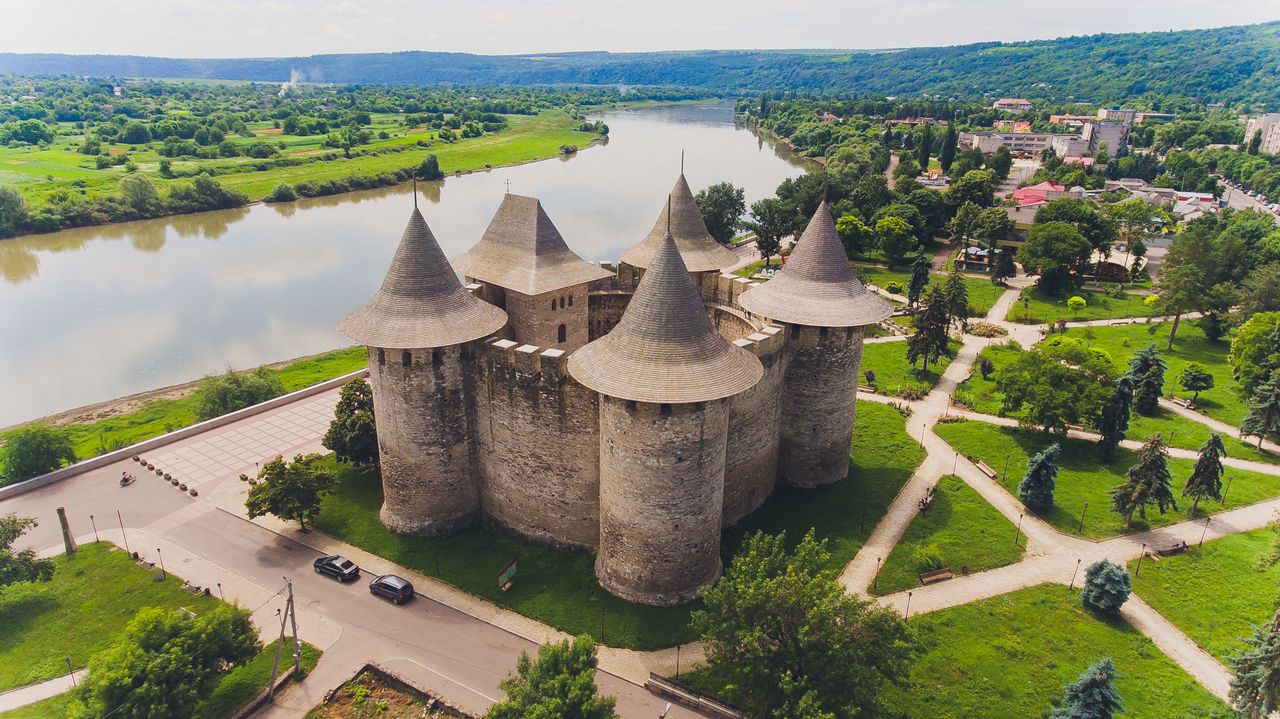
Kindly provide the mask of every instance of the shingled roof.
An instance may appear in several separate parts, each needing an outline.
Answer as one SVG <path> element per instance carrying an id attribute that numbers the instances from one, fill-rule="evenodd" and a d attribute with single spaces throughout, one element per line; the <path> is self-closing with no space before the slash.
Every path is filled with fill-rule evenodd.
<path id="1" fill-rule="evenodd" d="M 763 375 L 762 365 L 754 355 L 726 340 L 713 328 L 670 233 L 658 245 L 649 266 L 620 321 L 610 333 L 580 348 L 569 357 L 568 370 L 575 380 L 602 394 L 623 399 L 652 403 L 689 403 L 729 397 L 754 386 Z"/>
<path id="2" fill-rule="evenodd" d="M 716 241 L 709 233 L 685 177 L 681 173 L 652 229 L 645 238 L 622 253 L 621 262 L 643 269 L 648 269 L 660 244 L 668 232 L 673 236 L 684 263 L 690 272 L 717 271 L 735 264 L 737 257 L 733 252 Z"/>
<path id="3" fill-rule="evenodd" d="M 346 338 L 363 345 L 393 349 L 435 348 L 462 343 L 490 335 L 503 327 L 507 320 L 506 312 L 475 297 L 464 289 L 420 212 L 415 207 L 380 289 L 369 302 L 346 317 L 336 327 Z"/>
<path id="4" fill-rule="evenodd" d="M 776 321 L 820 327 L 845 327 L 870 325 L 888 318 L 892 313 L 892 308 L 885 300 L 867 289 L 856 277 L 836 232 L 835 223 L 825 199 L 820 205 L 783 267 L 773 278 L 744 292 L 739 298 L 739 304 L 750 312 Z"/>
<path id="5" fill-rule="evenodd" d="M 599 266 L 584 261 L 570 249 L 536 198 L 506 194 L 480 241 L 453 263 L 466 276 L 527 295 L 536 295 L 607 277 L 613 274 Z"/>

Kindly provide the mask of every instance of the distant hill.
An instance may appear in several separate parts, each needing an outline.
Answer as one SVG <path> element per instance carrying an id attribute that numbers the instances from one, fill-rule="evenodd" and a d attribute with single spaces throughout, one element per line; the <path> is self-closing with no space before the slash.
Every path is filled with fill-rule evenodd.
<path id="1" fill-rule="evenodd" d="M 1280 106 L 1280 21 L 1263 24 L 1188 31 L 1094 35 L 1015 43 L 989 43 L 889 51 L 710 51 L 635 53 L 580 52 L 537 55 L 488 56 L 459 53 L 412 52 L 320 55 L 294 58 L 184 59 L 125 56 L 0 53 L 0 73 L 285 81 L 297 72 L 304 81 L 345 83 L 570 84 L 682 85 L 731 92 L 753 92 L 786 89 L 973 98 L 986 95 L 1105 102 L 1150 95 L 1179 95 L 1203 101 Z"/>

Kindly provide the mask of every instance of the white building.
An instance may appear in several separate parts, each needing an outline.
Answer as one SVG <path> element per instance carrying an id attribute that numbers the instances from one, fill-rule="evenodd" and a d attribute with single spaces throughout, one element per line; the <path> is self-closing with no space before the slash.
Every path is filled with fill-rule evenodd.
<path id="1" fill-rule="evenodd" d="M 1272 154 L 1280 154 L 1280 113 L 1267 113 L 1248 120 L 1244 137 L 1244 144 L 1246 148 L 1256 134 L 1261 133 L 1262 137 L 1261 143 L 1259 148 L 1261 152 Z"/>

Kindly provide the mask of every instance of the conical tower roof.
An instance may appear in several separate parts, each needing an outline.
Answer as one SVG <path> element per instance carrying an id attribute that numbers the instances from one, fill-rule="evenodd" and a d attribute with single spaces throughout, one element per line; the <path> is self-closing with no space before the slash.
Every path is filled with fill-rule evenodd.
<path id="1" fill-rule="evenodd" d="M 689 403 L 729 397 L 754 386 L 763 375 L 762 365 L 754 355 L 726 340 L 713 328 L 673 239 L 669 233 L 659 244 L 649 266 L 619 323 L 606 335 L 586 345 L 570 356 L 568 370 L 578 382 L 606 396 L 649 403 Z"/>
<path id="2" fill-rule="evenodd" d="M 738 258 L 734 253 L 711 237 L 685 177 L 681 173 L 669 197 L 649 234 L 642 240 L 622 253 L 621 262 L 643 269 L 648 269 L 658 248 L 668 233 L 672 235 L 689 272 L 717 271 L 735 264 Z"/>
<path id="3" fill-rule="evenodd" d="M 570 249 L 536 198 L 506 194 L 480 241 L 466 253 L 456 259 L 454 265 L 466 276 L 528 295 L 536 295 L 612 276 L 611 272 L 583 260 Z"/>
<path id="4" fill-rule="evenodd" d="M 433 348 L 459 344 L 490 335 L 504 326 L 508 318 L 504 311 L 475 297 L 464 289 L 420 212 L 415 206 L 382 285 L 369 302 L 343 319 L 336 328 L 342 335 L 362 345 L 393 349 Z"/>
<path id="5" fill-rule="evenodd" d="M 892 307 L 883 299 L 867 289 L 856 277 L 836 232 L 835 223 L 825 199 L 820 205 L 783 267 L 773 278 L 744 292 L 739 299 L 739 304 L 751 313 L 781 322 L 823 327 L 845 327 L 871 325 L 888 318 L 892 313 Z"/>

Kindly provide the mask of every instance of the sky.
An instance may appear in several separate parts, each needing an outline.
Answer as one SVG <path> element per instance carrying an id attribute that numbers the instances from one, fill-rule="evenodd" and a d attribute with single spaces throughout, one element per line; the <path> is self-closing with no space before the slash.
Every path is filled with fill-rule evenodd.
<path id="1" fill-rule="evenodd" d="M 1254 23 L 1280 19 L 1280 0 L 1072 0 L 1068 3 L 1024 0 L 621 0 L 213 0 L 58 0 L 54 1 L 0 0 L 0 52 L 146 55 L 176 57 L 276 57 L 330 53 L 417 50 L 504 54 L 593 50 L 626 51 L 755 48 L 885 48 L 1038 39 L 1104 32 L 1154 31 Z"/>

